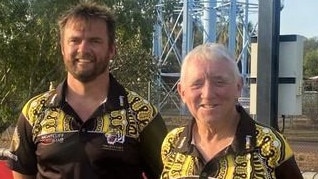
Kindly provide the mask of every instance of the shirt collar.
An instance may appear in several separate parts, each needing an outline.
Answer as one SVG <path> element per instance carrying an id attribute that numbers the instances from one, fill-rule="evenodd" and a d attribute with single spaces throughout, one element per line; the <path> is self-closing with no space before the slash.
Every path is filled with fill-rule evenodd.
<path id="1" fill-rule="evenodd" d="M 256 144 L 256 129 L 255 122 L 244 109 L 242 106 L 238 105 L 237 110 L 240 114 L 240 119 L 235 136 L 234 140 L 231 145 L 231 150 L 229 150 L 235 153 L 243 154 L 249 152 L 255 148 Z M 194 150 L 194 146 L 195 145 L 191 144 L 192 140 L 192 129 L 195 122 L 195 118 L 192 118 L 184 128 L 183 132 L 181 132 L 180 137 L 177 143 L 176 147 L 176 151 L 181 153 L 194 155 L 197 156 L 197 150 Z M 249 143 L 248 147 L 247 143 Z"/>
<path id="2" fill-rule="evenodd" d="M 110 111 L 115 110 L 125 109 L 129 107 L 128 106 L 127 92 L 123 86 L 114 78 L 112 74 L 109 75 L 110 80 L 110 84 L 106 103 L 106 109 Z M 67 81 L 66 79 L 58 85 L 55 91 L 52 92 L 56 94 L 54 94 L 49 96 L 49 97 L 46 104 L 47 107 L 58 107 L 63 106 L 64 103 L 65 105 L 65 94 L 67 86 Z"/>

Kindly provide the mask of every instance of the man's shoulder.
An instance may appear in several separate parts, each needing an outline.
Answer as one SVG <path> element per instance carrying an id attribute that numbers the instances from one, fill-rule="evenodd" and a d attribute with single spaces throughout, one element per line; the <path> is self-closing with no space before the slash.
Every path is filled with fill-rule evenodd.
<path id="1" fill-rule="evenodd" d="M 279 137 L 277 136 L 282 136 L 282 134 L 277 130 L 272 127 L 265 125 L 261 123 L 255 122 L 255 126 L 256 126 L 257 133 L 259 137 L 266 136 L 271 135 L 269 136 L 274 136 Z"/>
<path id="2" fill-rule="evenodd" d="M 182 132 L 184 131 L 185 127 L 178 127 L 176 128 L 175 128 L 168 132 L 168 133 L 165 138 L 164 143 L 175 143 L 180 140 Z"/>
<path id="3" fill-rule="evenodd" d="M 27 101 L 26 105 L 31 104 L 38 103 L 45 104 L 42 102 L 48 102 L 48 100 L 52 99 L 57 93 L 56 94 L 56 90 L 49 90 L 51 91 L 47 91 L 39 94 L 35 96 L 28 100 L 28 103 Z"/>
<path id="4" fill-rule="evenodd" d="M 137 111 L 142 110 L 142 111 L 146 110 L 149 111 L 153 111 L 153 113 L 157 113 L 158 112 L 156 107 L 150 102 L 146 99 L 137 93 L 137 92 L 129 90 L 126 89 L 128 102 L 133 111 Z"/>
<path id="5" fill-rule="evenodd" d="M 147 100 L 138 93 L 134 91 L 127 89 L 125 89 L 127 93 L 127 96 L 129 101 L 133 99 L 138 98 L 139 100 L 147 103 L 149 101 Z"/>
<path id="6" fill-rule="evenodd" d="M 29 113 L 35 113 L 35 111 L 39 112 L 43 108 L 49 103 L 50 103 L 50 101 L 54 99 L 57 94 L 55 90 L 51 90 L 39 94 L 33 97 L 27 101 L 22 110 L 22 112 L 26 117 L 28 114 Z"/>
<path id="7" fill-rule="evenodd" d="M 270 150 L 274 151 L 279 154 L 284 151 L 285 153 L 285 155 L 289 155 L 289 158 L 292 154 L 292 151 L 288 142 L 285 136 L 277 130 L 271 127 L 269 127 L 265 125 L 259 124 L 257 122 L 256 127 L 257 134 L 256 138 L 258 147 L 265 150 Z"/>
<path id="8" fill-rule="evenodd" d="M 168 134 L 169 135 L 174 136 L 178 136 L 184 131 L 185 127 L 186 126 L 181 126 L 183 127 L 177 127 L 171 130 Z"/>

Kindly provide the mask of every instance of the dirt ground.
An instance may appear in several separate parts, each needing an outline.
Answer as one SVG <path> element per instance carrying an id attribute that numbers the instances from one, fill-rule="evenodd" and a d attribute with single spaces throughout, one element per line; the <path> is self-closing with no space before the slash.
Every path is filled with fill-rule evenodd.
<path id="1" fill-rule="evenodd" d="M 305 172 L 313 171 L 318 172 L 318 143 L 316 142 L 295 142 L 291 141 L 291 146 L 294 152 L 297 163 L 301 171 L 307 171 Z"/>
<path id="2" fill-rule="evenodd" d="M 295 152 L 295 157 L 298 165 L 301 171 L 307 172 L 311 171 L 312 172 L 318 172 L 318 154 L 316 153 L 311 152 L 307 153 L 301 152 Z"/>
<path id="3" fill-rule="evenodd" d="M 286 118 L 285 132 L 284 130 L 283 135 L 289 139 L 289 142 L 294 152 L 296 160 L 298 164 L 301 171 L 310 172 L 318 172 L 318 124 L 311 121 L 306 118 L 291 118 Z"/>

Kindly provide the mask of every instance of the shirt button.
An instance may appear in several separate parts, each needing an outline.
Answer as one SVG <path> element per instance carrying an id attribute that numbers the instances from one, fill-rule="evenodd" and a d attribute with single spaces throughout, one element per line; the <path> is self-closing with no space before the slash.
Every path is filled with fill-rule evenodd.
<path id="1" fill-rule="evenodd" d="M 203 177 L 207 177 L 208 176 L 206 172 L 202 172 L 201 175 Z"/>

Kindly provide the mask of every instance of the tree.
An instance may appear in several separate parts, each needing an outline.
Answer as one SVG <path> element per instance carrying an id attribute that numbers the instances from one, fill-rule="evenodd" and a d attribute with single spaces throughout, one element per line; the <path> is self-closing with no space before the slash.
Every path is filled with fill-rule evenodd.
<path id="1" fill-rule="evenodd" d="M 111 71 L 117 78 L 129 88 L 134 90 L 143 96 L 147 96 L 148 82 L 152 80 L 157 72 L 151 50 L 152 46 L 152 36 L 154 20 L 155 19 L 154 8 L 157 1 L 153 0 L 122 0 L 120 1 L 105 1 L 106 4 L 114 9 L 117 17 L 117 43 L 118 51 L 111 65 Z"/>
<path id="2" fill-rule="evenodd" d="M 303 63 L 304 77 L 307 78 L 311 77 L 312 76 L 317 76 L 318 74 L 318 67 L 317 69 L 318 63 L 318 39 L 316 38 L 311 38 L 304 41 L 304 59 Z"/>
<path id="3" fill-rule="evenodd" d="M 65 76 L 65 72 L 60 51 L 57 23 L 56 23 L 60 13 L 82 0 L 52 0 L 48 1 L 38 0 L 2 0 L 0 7 L 0 105 L 0 132 L 9 125 L 15 123 L 23 105 L 31 97 L 47 90 L 49 86 L 50 82 L 59 83 Z M 113 8 L 117 17 L 117 40 L 118 52 L 112 64 L 111 70 L 118 79 L 124 83 L 127 83 L 127 87 L 136 87 L 137 83 L 140 90 L 141 95 L 146 95 L 147 82 L 152 79 L 152 76 L 156 71 L 151 53 L 152 40 L 152 25 L 154 21 L 154 6 L 157 1 L 153 0 L 99 0 L 100 3 L 104 3 Z"/>
<path id="4" fill-rule="evenodd" d="M 317 76 L 318 74 L 318 50 L 313 50 L 306 52 L 304 59 L 304 74 L 305 78 L 307 78 L 313 76 Z"/>
<path id="5" fill-rule="evenodd" d="M 61 67 L 61 62 L 58 50 L 55 20 L 58 9 L 54 9 L 54 5 L 59 3 L 48 4 L 47 1 L 30 1 L 24 0 L 18 1 L 4 0 L 1 4 L 0 9 L 2 17 L 0 22 L 1 26 L 0 35 L 1 40 L 0 44 L 1 50 L 1 69 L 0 73 L 2 82 L 0 88 L 1 100 L 0 117 L 0 131 L 11 123 L 14 123 L 24 103 L 32 96 L 48 89 L 48 82 L 59 78 L 64 71 Z M 46 11 L 50 7 L 52 11 Z"/>

